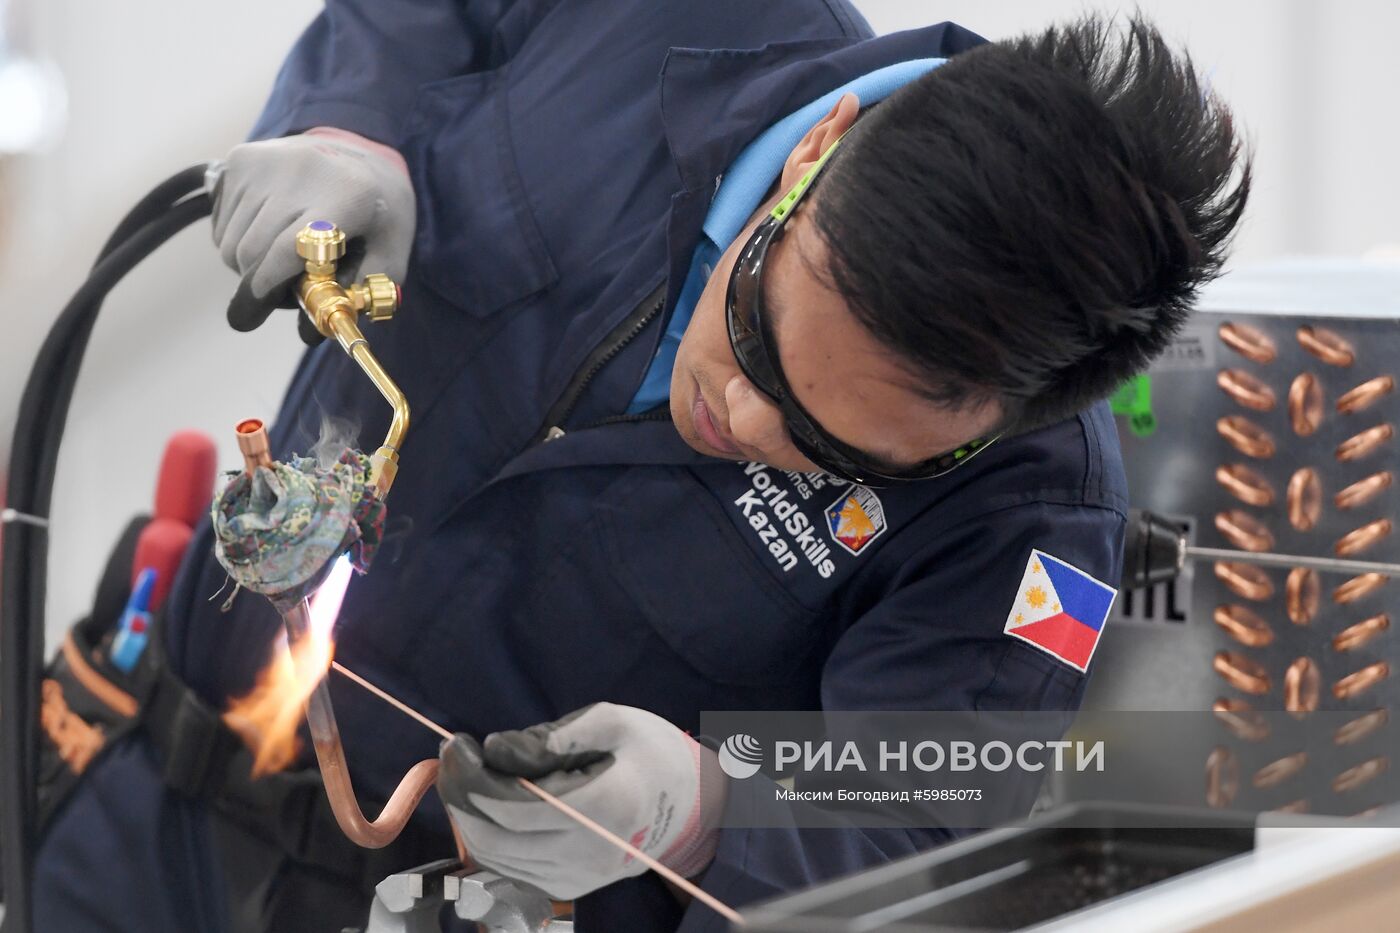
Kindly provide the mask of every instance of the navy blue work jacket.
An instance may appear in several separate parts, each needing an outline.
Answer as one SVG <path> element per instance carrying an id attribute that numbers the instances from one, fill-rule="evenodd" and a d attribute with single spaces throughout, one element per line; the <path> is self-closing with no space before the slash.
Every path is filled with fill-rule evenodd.
<path id="1" fill-rule="evenodd" d="M 253 135 L 266 138 L 330 124 L 397 146 L 407 160 L 418 196 L 418 234 L 399 318 L 370 328 L 368 338 L 411 402 L 414 418 L 390 500 L 390 540 L 370 573 L 352 584 L 341 620 L 338 657 L 440 723 L 477 735 L 542 722 L 602 699 L 646 708 L 691 731 L 703 709 L 1068 709 L 1079 705 L 1084 675 L 1002 630 L 1032 547 L 1050 552 L 1102 580 L 1117 580 L 1126 491 L 1114 424 L 1104 405 L 1030 435 L 1000 442 L 944 479 L 865 494 L 831 479 L 700 457 L 662 420 L 616 420 L 636 391 L 684 276 L 717 180 L 740 150 L 769 124 L 851 78 L 897 61 L 957 54 L 982 40 L 951 23 L 877 38 L 844 0 L 529 2 L 333 0 L 292 51 Z M 101 902 L 103 915 L 145 909 L 147 929 L 220 929 L 213 902 L 157 906 L 140 861 L 160 826 L 162 888 L 175 870 L 191 890 L 207 890 L 214 868 L 196 817 L 138 780 L 143 754 L 122 748 L 97 767 L 75 810 L 90 828 L 55 826 L 48 859 L 100 861 L 75 837 L 101 823 L 99 845 L 122 846 L 128 877 Z M 743 904 L 925 848 L 946 837 L 936 831 L 726 830 L 703 884 L 725 902 Z M 180 674 L 214 705 L 247 689 L 280 623 L 267 601 L 244 593 L 225 614 L 208 598 L 225 583 L 204 530 L 171 597 L 170 658 Z M 389 415 L 380 395 L 337 347 L 325 344 L 304 359 L 274 425 L 276 455 L 309 449 L 325 414 L 355 421 L 360 447 L 376 447 Z M 413 762 L 436 754 L 436 737 L 336 677 L 331 684 L 353 776 L 366 797 L 383 799 Z M 580 931 L 719 931 L 724 922 L 700 905 L 684 910 L 649 876 L 616 884 L 578 901 Z M 856 493 L 864 519 L 842 532 L 831 517 Z M 52 913 L 97 898 L 90 875 Z M 440 808 L 421 815 L 446 832 Z M 424 861 L 451 851 L 447 837 Z M 111 814 L 113 798 L 135 816 Z"/>

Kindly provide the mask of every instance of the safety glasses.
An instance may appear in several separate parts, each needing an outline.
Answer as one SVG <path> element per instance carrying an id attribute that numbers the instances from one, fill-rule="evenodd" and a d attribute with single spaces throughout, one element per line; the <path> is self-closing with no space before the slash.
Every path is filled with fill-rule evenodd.
<path id="1" fill-rule="evenodd" d="M 797 402 L 781 369 L 777 349 L 763 312 L 762 276 L 766 254 L 771 245 L 782 236 L 785 223 L 839 144 L 839 138 L 756 228 L 737 259 L 727 287 L 726 316 L 731 347 L 745 376 L 780 408 L 795 447 L 816 466 L 841 479 L 864 486 L 882 486 L 933 478 L 947 474 L 996 440 L 996 435 L 977 439 L 907 469 L 892 472 L 877 465 L 876 459 L 840 441 L 820 426 Z"/>

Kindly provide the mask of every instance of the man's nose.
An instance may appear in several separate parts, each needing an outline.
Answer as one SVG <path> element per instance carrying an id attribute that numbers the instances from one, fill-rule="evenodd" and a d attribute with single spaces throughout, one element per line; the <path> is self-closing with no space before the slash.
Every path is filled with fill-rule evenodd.
<path id="1" fill-rule="evenodd" d="M 777 452 L 788 444 L 788 437 L 781 411 L 775 403 L 756 389 L 748 379 L 741 375 L 736 375 L 726 384 L 725 399 L 728 410 L 730 431 L 737 442 L 751 449 L 767 452 Z"/>

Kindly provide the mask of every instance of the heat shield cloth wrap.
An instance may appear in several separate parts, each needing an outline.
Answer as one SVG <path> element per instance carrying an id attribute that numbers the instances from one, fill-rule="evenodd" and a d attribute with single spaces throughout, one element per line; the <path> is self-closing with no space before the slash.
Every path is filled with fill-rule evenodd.
<path id="1" fill-rule="evenodd" d="M 212 504 L 211 514 L 216 541 L 215 556 L 237 584 L 268 597 L 280 613 L 284 612 L 318 589 L 335 558 L 348 550 L 354 568 L 366 573 L 382 540 L 386 509 L 370 484 L 370 459 L 358 451 L 348 450 L 326 470 L 314 458 L 293 456 L 289 461 L 258 468 L 252 476 L 242 472 L 233 475 Z"/>

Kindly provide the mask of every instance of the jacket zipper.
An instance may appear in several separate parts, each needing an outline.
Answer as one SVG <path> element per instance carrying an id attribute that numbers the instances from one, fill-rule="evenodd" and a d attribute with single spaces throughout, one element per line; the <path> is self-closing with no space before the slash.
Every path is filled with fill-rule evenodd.
<path id="1" fill-rule="evenodd" d="M 563 425 L 574 410 L 587 387 L 603 368 L 629 344 L 644 332 L 647 327 L 663 310 L 666 286 L 665 281 L 605 338 L 603 342 L 588 355 L 569 384 L 549 412 L 536 438 L 538 442 L 547 442 L 565 435 Z M 618 416 L 603 420 L 600 424 L 628 420 L 656 420 L 656 409 L 633 416 Z"/>

